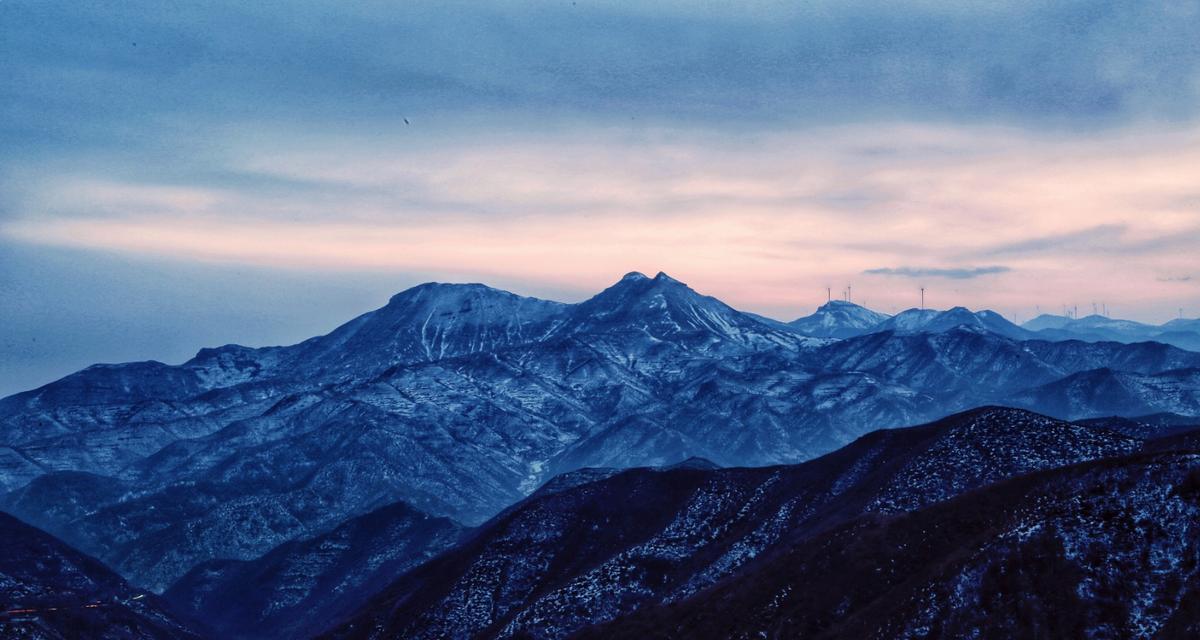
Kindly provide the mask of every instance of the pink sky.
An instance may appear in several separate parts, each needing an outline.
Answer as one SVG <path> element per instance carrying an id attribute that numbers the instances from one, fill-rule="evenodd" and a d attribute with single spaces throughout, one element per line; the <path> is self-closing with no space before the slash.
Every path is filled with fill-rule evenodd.
<path id="1" fill-rule="evenodd" d="M 24 213 L 0 225 L 0 234 L 20 242 L 169 257 L 173 259 L 330 271 L 423 272 L 453 281 L 521 282 L 530 294 L 545 289 L 595 292 L 629 270 L 664 271 L 738 307 L 788 319 L 809 312 L 832 286 L 835 295 L 852 283 L 856 300 L 887 312 L 915 306 L 923 284 L 930 306 L 990 307 L 1020 320 L 1070 304 L 1090 313 L 1092 302 L 1106 302 L 1114 315 L 1162 322 L 1182 308 L 1200 316 L 1200 132 L 1192 129 L 1138 130 L 1056 137 L 992 127 L 875 124 L 730 135 L 663 129 L 614 130 L 447 138 L 416 148 L 395 131 L 365 137 L 289 137 L 230 146 L 226 161 L 238 170 L 299 187 L 265 189 L 255 184 L 215 185 L 138 182 L 90 168 L 44 172 L 26 188 Z M 867 274 L 879 268 L 934 272 L 925 276 Z M 994 268 L 1000 272 L 960 279 L 937 274 Z"/>

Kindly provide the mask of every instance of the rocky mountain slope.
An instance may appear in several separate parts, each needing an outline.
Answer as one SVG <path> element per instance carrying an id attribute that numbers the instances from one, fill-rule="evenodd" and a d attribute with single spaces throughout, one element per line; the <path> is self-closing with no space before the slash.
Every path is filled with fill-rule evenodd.
<path id="1" fill-rule="evenodd" d="M 473 539 L 402 577 L 330 637 L 381 638 L 500 637 L 559 638 L 657 604 L 686 603 L 759 567 L 759 558 L 786 551 L 867 514 L 877 517 L 914 512 L 977 488 L 1036 471 L 1133 453 L 1142 442 L 1106 429 L 1076 425 L 1013 409 L 988 408 L 957 415 L 927 426 L 875 432 L 834 453 L 800 465 L 747 469 L 715 469 L 694 465 L 668 469 L 633 469 L 534 495 L 485 525 Z M 801 573 L 791 583 L 799 590 L 809 583 Z"/>
<path id="2" fill-rule="evenodd" d="M 1200 632 L 1200 538 L 1195 534 L 1200 518 L 1200 452 L 1153 453 L 1101 460 L 1020 477 L 900 516 L 864 515 L 794 544 L 778 546 L 736 576 L 688 600 L 647 607 L 626 618 L 580 633 L 580 638 L 748 638 L 771 637 L 862 638 L 991 637 L 1190 638 Z"/>
<path id="3" fill-rule="evenodd" d="M 201 637 L 190 631 L 154 596 L 131 586 L 100 562 L 74 550 L 49 535 L 6 514 L 0 514 L 0 610 L 0 637 L 15 639 L 72 640 L 83 638 L 122 640 L 197 640 Z"/>
<path id="4" fill-rule="evenodd" d="M 428 516 L 403 503 L 396 503 L 344 522 L 331 532 L 312 539 L 287 542 L 253 561 L 215 560 L 198 565 L 163 594 L 166 600 L 187 616 L 201 620 L 222 638 L 302 638 L 311 636 L 327 627 L 331 621 L 346 617 L 396 577 L 456 543 L 467 530 L 450 520 Z"/>
<path id="5" fill-rule="evenodd" d="M 584 467 L 663 466 L 697 456 L 723 466 L 796 463 L 829 452 L 876 428 L 922 423 L 959 410 L 1021 398 L 1027 407 L 1053 413 L 1064 407 L 1057 394 L 1038 390 L 1098 368 L 1147 378 L 1200 367 L 1200 354 L 1161 345 L 1013 340 L 981 326 L 956 325 L 933 332 L 886 331 L 842 340 L 814 339 L 737 311 L 667 276 L 629 275 L 586 302 L 568 305 L 524 298 L 479 285 L 423 285 L 394 296 L 388 304 L 325 335 L 290 347 L 206 349 L 179 367 L 152 363 L 95 366 L 38 389 L 0 400 L 0 506 L 101 559 L 140 585 L 164 590 L 202 561 L 255 559 L 287 541 L 319 537 L 349 519 L 401 500 L 426 513 L 477 525 L 526 495 L 550 477 Z M 1070 416 L 1192 411 L 1186 401 L 1198 381 L 1185 375 L 1168 394 L 1147 383 L 1146 393 L 1115 407 L 1105 394 L 1084 394 Z"/>
<path id="6" fill-rule="evenodd" d="M 1077 373 L 1057 381 L 1011 396 L 1014 405 L 1035 407 L 1071 419 L 1079 419 L 1121 414 L 1136 416 L 1165 412 L 1192 417 L 1200 412 L 1200 368 L 1170 370 L 1152 374 L 1142 374 L 1103 368 Z"/>

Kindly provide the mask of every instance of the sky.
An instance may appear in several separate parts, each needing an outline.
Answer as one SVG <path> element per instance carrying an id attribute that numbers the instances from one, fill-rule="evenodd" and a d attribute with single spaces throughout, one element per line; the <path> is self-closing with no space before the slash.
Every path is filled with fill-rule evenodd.
<path id="1" fill-rule="evenodd" d="M 931 307 L 992 308 L 1017 321 L 1070 306 L 1108 305 L 1111 315 L 1158 323 L 1200 308 L 1200 1 L 1054 2 L 817 1 L 789 2 L 476 1 L 195 3 L 0 1 L 0 351 L 0 395 L 34 387 L 92 363 L 151 359 L 181 363 L 203 346 L 287 344 L 321 333 L 421 281 L 482 282 L 527 295 L 577 302 L 632 271 L 663 272 L 742 309 L 791 320 L 851 286 L 856 301 L 889 313 L 918 305 L 921 286 Z"/>

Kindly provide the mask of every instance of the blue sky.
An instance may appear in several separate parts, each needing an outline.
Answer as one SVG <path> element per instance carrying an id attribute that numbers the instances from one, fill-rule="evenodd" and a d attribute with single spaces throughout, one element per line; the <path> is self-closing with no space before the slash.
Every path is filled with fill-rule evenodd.
<path id="1" fill-rule="evenodd" d="M 847 282 L 883 311 L 912 306 L 915 288 L 925 284 L 937 305 L 968 304 L 1028 318 L 1038 309 L 1103 300 L 1119 315 L 1163 322 L 1183 307 L 1200 316 L 1200 269 L 1193 250 L 1200 238 L 1200 128 L 1200 2 L 757 2 L 735 7 L 713 2 L 519 2 L 203 3 L 188 8 L 148 2 L 6 2 L 0 3 L 0 292 L 9 303 L 0 310 L 0 393 L 31 387 L 95 361 L 153 358 L 174 363 L 216 342 L 264 344 L 296 341 L 382 303 L 394 291 L 427 279 L 483 281 L 533 295 L 577 300 L 630 270 L 665 271 L 738 306 L 784 318 L 802 314 Z"/>

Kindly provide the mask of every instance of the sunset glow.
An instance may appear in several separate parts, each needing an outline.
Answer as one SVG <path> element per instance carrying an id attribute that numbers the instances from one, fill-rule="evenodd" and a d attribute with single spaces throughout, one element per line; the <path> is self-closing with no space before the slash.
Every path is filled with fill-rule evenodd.
<path id="1" fill-rule="evenodd" d="M 1102 138 L 1038 140 L 1014 130 L 879 125 L 729 137 L 646 131 L 556 138 L 532 132 L 528 142 L 447 139 L 437 154 L 406 152 L 403 138 L 359 144 L 343 139 L 329 160 L 316 142 L 276 155 L 256 151 L 232 160 L 237 166 L 306 187 L 299 193 L 262 193 L 259 189 L 128 182 L 105 176 L 53 176 L 29 196 L 38 216 L 19 217 L 4 224 L 3 234 L 17 241 L 202 261 L 343 272 L 424 270 L 451 280 L 518 280 L 589 291 L 603 287 L 627 270 L 666 271 L 741 307 L 789 319 L 818 303 L 825 288 L 856 284 L 859 298 L 886 311 L 914 306 L 916 287 L 926 285 L 935 304 L 993 308 L 1012 315 L 1103 300 L 1127 315 L 1153 320 L 1194 299 L 1200 204 L 1194 177 L 1200 174 L 1200 135 L 1191 130 L 1172 134 L 1108 134 Z"/>

